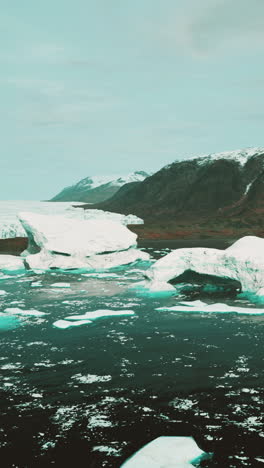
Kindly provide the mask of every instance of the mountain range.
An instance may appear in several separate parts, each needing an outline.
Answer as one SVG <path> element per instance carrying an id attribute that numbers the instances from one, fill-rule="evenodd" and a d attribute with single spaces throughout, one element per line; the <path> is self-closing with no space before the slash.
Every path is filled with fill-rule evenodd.
<path id="1" fill-rule="evenodd" d="M 177 229 L 182 232 L 199 231 L 222 230 L 223 234 L 227 231 L 231 234 L 239 230 L 246 233 L 254 232 L 259 234 L 264 233 L 263 215 L 264 211 L 264 148 L 251 148 L 235 151 L 212 154 L 185 160 L 177 161 L 165 167 L 136 185 L 132 183 L 124 185 L 109 199 L 92 206 L 94 208 L 126 214 L 133 213 L 145 220 L 145 227 L 140 226 L 135 229 L 141 232 L 151 226 L 153 230 L 162 230 Z"/>
<path id="2" fill-rule="evenodd" d="M 143 171 L 137 171 L 125 176 L 118 176 L 114 178 L 114 176 L 98 176 L 92 177 L 88 176 L 77 183 L 71 186 L 65 188 L 49 201 L 73 201 L 89 203 L 96 203 L 101 202 L 111 197 L 124 185 L 130 183 L 137 183 L 142 181 L 150 175 Z"/>

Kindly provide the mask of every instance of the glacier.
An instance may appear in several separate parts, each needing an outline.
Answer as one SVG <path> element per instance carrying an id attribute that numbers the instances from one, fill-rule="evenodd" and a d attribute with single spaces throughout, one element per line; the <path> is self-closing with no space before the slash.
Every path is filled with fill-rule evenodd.
<path id="1" fill-rule="evenodd" d="M 132 232 L 123 224 L 107 220 L 90 220 L 72 219 L 62 216 L 51 216 L 32 213 L 20 213 L 18 217 L 28 237 L 28 249 L 22 253 L 26 267 L 36 272 L 52 269 L 71 269 L 102 270 L 117 267 L 123 265 L 132 263 L 138 260 L 148 260 L 150 255 L 137 249 L 137 235 Z"/>
<path id="2" fill-rule="evenodd" d="M 146 445 L 124 463 L 121 466 L 121 468 L 179 468 L 189 467 L 210 456 L 200 449 L 193 438 L 191 437 L 161 436 Z"/>
<path id="3" fill-rule="evenodd" d="M 221 250 L 209 248 L 184 248 L 173 251 L 164 257 L 160 259 L 145 272 L 147 278 L 146 287 L 157 290 L 171 290 L 171 286 L 170 282 L 177 279 L 186 272 L 191 271 L 202 275 L 206 275 L 238 281 L 243 292 L 253 293 L 261 296 L 264 292 L 264 239 L 254 236 L 245 236 L 237 241 L 225 250 Z"/>
<path id="4" fill-rule="evenodd" d="M 0 239 L 19 237 L 27 237 L 24 229 L 17 217 L 17 213 L 24 211 L 32 212 L 37 214 L 50 215 L 62 215 L 72 219 L 94 219 L 98 220 L 103 219 L 111 220 L 125 225 L 132 224 L 144 224 L 143 220 L 132 214 L 124 215 L 117 213 L 112 213 L 101 210 L 97 210 L 78 208 L 76 208 L 72 205 L 77 202 L 54 202 L 28 201 L 18 201 L 0 201 Z M 82 205 L 81 201 L 78 205 Z"/>

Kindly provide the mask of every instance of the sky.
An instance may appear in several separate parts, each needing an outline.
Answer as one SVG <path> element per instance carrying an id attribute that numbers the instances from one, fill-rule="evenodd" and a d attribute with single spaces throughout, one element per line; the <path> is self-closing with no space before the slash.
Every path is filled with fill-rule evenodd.
<path id="1" fill-rule="evenodd" d="M 155 171 L 175 160 L 205 154 L 253 146 L 264 146 L 264 0 L 46 0 L 40 3 L 33 0 L 15 0 L 1 5 L 0 26 L 0 82 L 1 153 L 0 164 L 0 199 L 48 199 L 63 188 L 89 175 L 126 174 L 136 170 Z"/>

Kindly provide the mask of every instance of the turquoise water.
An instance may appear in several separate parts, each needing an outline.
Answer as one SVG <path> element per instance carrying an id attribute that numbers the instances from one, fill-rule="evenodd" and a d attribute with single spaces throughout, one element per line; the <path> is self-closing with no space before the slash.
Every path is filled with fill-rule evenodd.
<path id="1" fill-rule="evenodd" d="M 20 325 L 20 321 L 15 317 L 14 316 L 10 316 L 0 315 L 0 332 L 3 331 L 11 330 L 16 328 Z"/>
<path id="2" fill-rule="evenodd" d="M 67 273 L 31 274 L 3 279 L 0 287 L 8 293 L 0 297 L 2 326 L 0 337 L 0 454 L 7 466 L 30 467 L 65 466 L 106 467 L 118 468 L 124 460 L 146 443 L 161 435 L 192 435 L 203 450 L 214 453 L 213 459 L 202 466 L 222 467 L 262 467 L 264 432 L 263 416 L 264 404 L 263 344 L 264 334 L 264 316 L 243 316 L 232 314 L 183 313 L 156 309 L 177 305 L 180 300 L 189 300 L 192 293 L 188 286 L 183 296 L 142 294 L 134 285 L 143 279 L 145 265 L 137 265 L 115 271 L 117 276 L 96 277 Z M 126 316 L 107 316 L 79 326 L 62 329 L 53 326 L 56 321 L 102 309 L 107 310 L 132 310 L 134 314 Z M 242 307 L 252 306 L 247 297 L 226 297 L 224 291 L 215 291 L 209 288 L 194 298 L 212 302 L 224 302 Z M 52 283 L 70 283 L 69 288 L 53 288 Z"/>

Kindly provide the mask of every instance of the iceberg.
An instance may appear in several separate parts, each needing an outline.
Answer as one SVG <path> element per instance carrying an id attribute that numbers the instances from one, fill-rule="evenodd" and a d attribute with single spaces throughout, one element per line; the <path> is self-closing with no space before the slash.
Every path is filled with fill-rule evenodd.
<path id="1" fill-rule="evenodd" d="M 162 436 L 152 441 L 146 445 L 124 463 L 120 466 L 122 468 L 179 468 L 190 467 L 191 465 L 198 464 L 201 460 L 209 457 L 209 455 L 202 451 L 198 446 L 192 437 L 184 437 Z"/>
<path id="2" fill-rule="evenodd" d="M 149 255 L 137 249 L 137 235 L 133 233 L 123 224 L 104 219 L 96 220 L 73 219 L 61 216 L 50 216 L 31 213 L 20 213 L 19 216 L 20 221 L 28 236 L 29 241 L 27 250 L 21 254 L 25 259 L 25 264 L 31 269 L 38 272 L 43 270 L 56 269 L 74 269 L 97 270 L 113 268 L 140 260 L 149 260 Z"/>
<path id="3" fill-rule="evenodd" d="M 261 295 L 264 291 L 264 239 L 253 236 L 246 236 L 236 242 L 225 250 L 221 250 L 209 248 L 184 248 L 175 250 L 157 261 L 145 274 L 148 279 L 147 285 L 150 287 L 155 283 L 155 288 L 159 287 L 164 289 L 165 285 L 178 279 L 186 272 L 193 272 L 201 275 L 205 275 L 228 280 L 236 280 L 240 285 L 242 291 Z"/>
<path id="4" fill-rule="evenodd" d="M 17 271 L 25 270 L 23 259 L 17 256 L 9 255 L 0 255 L 0 271 L 16 272 Z"/>

